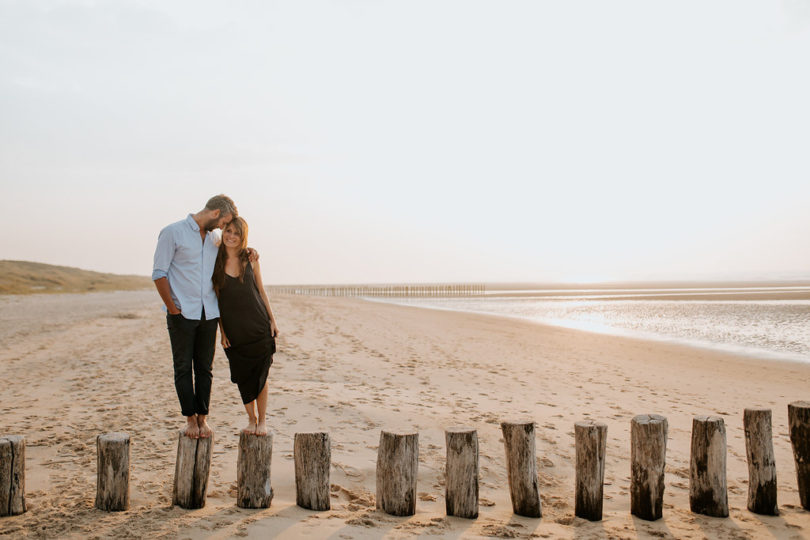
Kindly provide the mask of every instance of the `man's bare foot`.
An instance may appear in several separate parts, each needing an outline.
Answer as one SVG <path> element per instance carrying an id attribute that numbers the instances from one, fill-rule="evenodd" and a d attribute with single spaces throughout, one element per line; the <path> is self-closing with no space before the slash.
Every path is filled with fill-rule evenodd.
<path id="1" fill-rule="evenodd" d="M 212 429 L 211 429 L 206 420 L 206 415 L 197 415 L 197 421 L 199 429 L 199 438 L 209 438 L 213 433 Z"/>
<path id="2" fill-rule="evenodd" d="M 243 433 L 250 434 L 256 434 L 256 429 L 257 425 L 255 420 L 249 420 L 249 422 L 247 426 L 241 430 Z"/>
<path id="3" fill-rule="evenodd" d="M 194 416 L 188 416 L 187 419 L 187 426 L 182 430 L 185 435 L 190 438 L 194 439 L 199 438 L 200 432 L 196 417 Z"/>
<path id="4" fill-rule="evenodd" d="M 266 424 L 264 420 L 260 421 L 259 421 L 256 427 L 255 434 L 258 436 L 265 436 L 267 435 L 267 431 Z"/>

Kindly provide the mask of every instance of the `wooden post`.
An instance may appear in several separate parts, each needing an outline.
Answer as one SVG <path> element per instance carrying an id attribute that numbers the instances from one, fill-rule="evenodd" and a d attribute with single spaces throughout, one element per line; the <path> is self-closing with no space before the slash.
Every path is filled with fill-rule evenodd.
<path id="1" fill-rule="evenodd" d="M 173 504 L 189 510 L 205 507 L 207 486 L 213 449 L 213 434 L 207 438 L 193 439 L 188 437 L 180 430 L 178 441 L 178 447 L 174 481 Z"/>
<path id="2" fill-rule="evenodd" d="M 703 514 L 714 517 L 728 517 L 727 483 L 726 474 L 726 433 L 723 418 L 716 416 L 697 416 L 693 418 L 691 448 L 690 481 L 690 507 L 692 512 Z"/>
<path id="3" fill-rule="evenodd" d="M 118 511 L 127 510 L 129 506 L 130 456 L 130 436 L 125 433 L 108 433 L 97 436 L 97 492 L 95 504 L 96 508 L 107 511 Z"/>
<path id="4" fill-rule="evenodd" d="M 404 433 L 396 433 L 381 431 L 376 470 L 376 508 L 396 516 L 406 516 L 415 515 L 418 463 L 418 433 L 414 432 Z"/>
<path id="5" fill-rule="evenodd" d="M 631 513 L 640 518 L 650 521 L 659 520 L 662 516 L 663 497 L 665 486 L 665 468 L 668 425 L 667 419 L 661 415 L 651 414 L 635 416 L 631 422 Z"/>
<path id="6" fill-rule="evenodd" d="M 575 516 L 593 521 L 602 520 L 604 474 L 605 470 L 606 437 L 607 428 L 606 424 L 592 421 L 575 422 L 576 470 Z"/>
<path id="7" fill-rule="evenodd" d="M 296 503 L 303 508 L 314 510 L 330 510 L 330 477 L 331 455 L 330 435 L 325 432 L 316 432 L 312 433 L 296 433 L 294 439 L 294 451 L 296 494 Z"/>
<path id="8" fill-rule="evenodd" d="M 751 512 L 767 515 L 778 515 L 777 492 L 777 481 L 772 436 L 771 409 L 747 408 L 744 411 L 744 428 L 749 477 L 747 507 Z"/>
<path id="9" fill-rule="evenodd" d="M 0 516 L 9 516 L 21 514 L 26 511 L 25 492 L 25 440 L 23 436 L 12 435 L 0 437 Z"/>
<path id="10" fill-rule="evenodd" d="M 237 506 L 244 508 L 266 508 L 270 506 L 274 494 L 271 485 L 271 464 L 273 440 L 273 433 L 269 430 L 267 435 L 261 436 L 240 432 L 239 439 L 237 462 Z"/>
<path id="11" fill-rule="evenodd" d="M 810 401 L 797 401 L 789 404 L 788 408 L 790 435 L 797 475 L 798 488 L 802 507 L 810 511 Z"/>
<path id="12" fill-rule="evenodd" d="M 446 515 L 467 518 L 478 518 L 479 490 L 479 449 L 476 429 L 461 427 L 453 427 L 445 430 L 446 440 Z"/>
<path id="13" fill-rule="evenodd" d="M 501 422 L 503 436 L 506 455 L 508 479 L 513 509 L 514 513 L 520 515 L 528 517 L 541 517 L 542 513 L 537 474 L 535 434 L 533 421 L 521 421 L 517 422 Z"/>

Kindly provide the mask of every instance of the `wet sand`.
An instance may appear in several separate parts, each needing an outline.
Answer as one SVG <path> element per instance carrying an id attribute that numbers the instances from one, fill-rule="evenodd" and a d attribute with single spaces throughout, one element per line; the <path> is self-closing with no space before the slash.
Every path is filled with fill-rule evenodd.
<path id="1" fill-rule="evenodd" d="M 182 423 L 174 389 L 168 335 L 155 291 L 0 298 L 0 381 L 0 434 L 23 434 L 27 441 L 27 514 L 0 519 L 0 534 L 37 537 L 156 537 L 205 538 L 256 537 L 374 538 L 427 534 L 445 538 L 490 536 L 564 538 L 803 538 L 810 535 L 810 512 L 801 510 L 787 428 L 787 403 L 810 398 L 810 364 L 760 360 L 682 346 L 588 333 L 502 318 L 389 305 L 350 298 L 277 297 L 271 299 L 282 333 L 270 378 L 269 422 L 274 432 L 272 507 L 248 511 L 235 506 L 236 446 L 245 415 L 236 386 L 230 383 L 227 362 L 220 348 L 215 359 L 211 422 L 216 439 L 206 508 L 192 511 L 170 507 L 177 432 Z M 641 413 L 661 413 L 670 419 L 664 518 L 651 524 L 629 515 L 629 419 Z M 728 436 L 729 519 L 708 518 L 688 512 L 689 441 L 692 415 L 715 414 L 725 417 Z M 390 517 L 374 510 L 375 462 L 380 429 L 414 426 L 421 433 L 417 515 L 407 518 Z M 512 515 L 498 421 L 519 416 L 536 420 L 538 463 L 544 516 L 536 520 Z M 747 477 L 742 412 L 748 406 L 772 408 L 781 516 L 758 516 L 746 510 Z M 443 485 L 444 427 L 464 424 L 479 429 L 481 514 L 476 521 L 445 517 Z M 593 524 L 573 517 L 574 421 L 596 419 L 608 424 L 604 520 Z M 312 512 L 296 507 L 292 449 L 294 432 L 328 429 L 332 438 L 332 511 Z M 97 433 L 122 430 L 132 435 L 131 509 L 118 514 L 94 510 Z"/>

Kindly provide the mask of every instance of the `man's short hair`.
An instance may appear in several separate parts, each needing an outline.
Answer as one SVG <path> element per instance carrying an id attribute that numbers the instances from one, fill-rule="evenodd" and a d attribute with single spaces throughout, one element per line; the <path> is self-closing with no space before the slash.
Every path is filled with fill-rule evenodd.
<path id="1" fill-rule="evenodd" d="M 223 194 L 219 194 L 209 199 L 205 207 L 210 210 L 220 210 L 220 215 L 232 214 L 235 217 L 239 215 L 235 204 L 231 198 Z"/>

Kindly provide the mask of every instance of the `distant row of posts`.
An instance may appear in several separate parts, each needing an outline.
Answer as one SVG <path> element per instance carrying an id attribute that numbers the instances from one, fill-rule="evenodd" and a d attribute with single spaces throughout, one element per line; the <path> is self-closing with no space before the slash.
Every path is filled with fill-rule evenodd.
<path id="1" fill-rule="evenodd" d="M 286 294 L 316 296 L 405 297 L 445 297 L 478 296 L 486 294 L 486 288 L 484 284 L 415 284 L 411 285 L 369 285 L 347 286 L 274 286 L 268 287 L 271 294 Z"/>
<path id="2" fill-rule="evenodd" d="M 662 517 L 668 424 L 666 417 L 652 414 L 635 416 L 631 422 L 630 459 L 631 463 L 630 512 L 641 519 L 656 520 Z M 719 518 L 729 516 L 726 473 L 726 433 L 724 421 L 720 416 L 695 416 L 692 424 L 690 470 L 690 511 Z M 376 508 L 394 516 L 408 516 L 416 513 L 419 440 L 418 432 L 380 432 L 376 471 Z M 446 429 L 445 499 L 447 515 L 473 519 L 478 517 L 479 496 L 479 454 L 477 430 L 465 426 Z M 758 514 L 778 516 L 776 470 L 774 459 L 770 409 L 752 408 L 744 410 L 743 420 L 749 475 L 747 509 Z M 535 442 L 535 421 L 501 422 L 509 488 L 514 514 L 538 518 L 542 515 Z M 593 521 L 602 520 L 607 425 L 593 420 L 575 423 L 576 474 L 575 483 L 575 516 Z M 295 433 L 294 448 L 296 503 L 305 509 L 330 510 L 331 443 L 328 432 Z M 273 495 L 271 484 L 271 465 L 273 433 L 262 436 L 240 433 L 237 463 L 237 505 L 246 508 L 269 508 Z M 107 512 L 129 509 L 130 437 L 123 433 L 110 433 L 97 436 L 98 463 L 96 507 Z M 214 439 L 191 439 L 179 433 L 172 503 L 187 509 L 204 507 Z M 0 437 L 0 517 L 25 513 L 24 480 L 25 442 L 22 436 Z M 810 402 L 799 401 L 788 405 L 790 439 L 794 455 L 801 506 L 810 511 Z"/>

